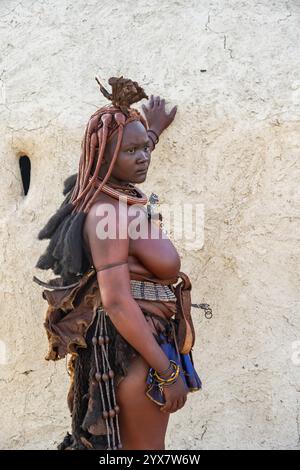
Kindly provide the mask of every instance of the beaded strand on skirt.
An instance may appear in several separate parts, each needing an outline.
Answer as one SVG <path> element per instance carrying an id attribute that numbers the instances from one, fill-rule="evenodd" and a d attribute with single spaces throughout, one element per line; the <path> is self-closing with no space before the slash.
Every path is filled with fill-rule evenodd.
<path id="1" fill-rule="evenodd" d="M 97 322 L 94 336 L 92 339 L 92 343 L 94 347 L 96 370 L 95 378 L 99 385 L 100 392 L 103 410 L 102 414 L 105 421 L 106 426 L 108 447 L 107 450 L 114 450 L 121 449 L 122 445 L 120 437 L 119 424 L 118 420 L 119 408 L 116 402 L 114 387 L 114 372 L 111 368 L 108 358 L 108 349 L 109 337 L 107 334 L 107 329 L 105 315 L 105 310 L 101 307 L 97 307 Z M 100 371 L 97 349 L 97 345 L 101 347 L 102 369 L 102 374 Z M 110 422 L 112 437 L 112 446 L 111 446 L 109 426 L 108 423 L 108 418 Z M 111 405 L 110 388 L 110 382 L 113 396 L 113 405 Z M 104 395 L 105 390 L 106 392 L 106 397 L 108 404 L 109 410 L 106 410 L 106 405 Z M 116 443 L 115 433 L 117 436 L 118 442 Z M 114 425 L 114 417 L 116 422 Z"/>
<path id="2" fill-rule="evenodd" d="M 109 342 L 107 341 L 104 348 L 103 352 L 106 359 L 109 370 L 111 373 L 111 384 L 113 399 L 113 408 L 115 412 L 116 429 L 118 441 L 118 444 L 116 448 L 121 449 L 122 445 L 120 435 L 120 433 L 118 415 L 120 410 L 118 405 L 117 405 L 115 393 L 114 375 L 114 371 L 111 368 L 108 358 L 108 344 Z M 109 338 L 108 335 L 106 319 L 106 314 L 105 310 L 102 309 L 102 325 L 104 325 L 104 328 L 105 338 Z"/>

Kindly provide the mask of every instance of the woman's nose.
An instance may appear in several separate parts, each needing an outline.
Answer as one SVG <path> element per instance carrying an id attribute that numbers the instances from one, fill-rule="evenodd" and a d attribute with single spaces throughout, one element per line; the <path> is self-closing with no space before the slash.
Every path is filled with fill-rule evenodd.
<path id="1" fill-rule="evenodd" d="M 148 162 L 150 158 L 150 152 L 143 150 L 139 152 L 137 158 L 137 162 L 139 163 L 144 162 Z"/>

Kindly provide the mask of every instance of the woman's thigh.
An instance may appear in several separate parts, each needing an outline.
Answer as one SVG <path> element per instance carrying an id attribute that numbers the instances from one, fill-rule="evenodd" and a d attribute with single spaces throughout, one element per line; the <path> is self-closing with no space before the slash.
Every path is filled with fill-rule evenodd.
<path id="1" fill-rule="evenodd" d="M 153 449 L 157 450 L 165 448 L 165 438 L 169 417 L 169 413 L 162 412 L 159 405 L 149 399 L 146 395 L 146 379 L 149 368 L 149 366 L 141 356 L 136 356 L 132 362 L 128 370 L 128 374 L 124 377 L 118 385 L 116 392 L 116 400 L 120 407 L 119 419 L 121 440 L 124 450 L 128 449 L 133 450 L 139 449 L 148 450 Z"/>

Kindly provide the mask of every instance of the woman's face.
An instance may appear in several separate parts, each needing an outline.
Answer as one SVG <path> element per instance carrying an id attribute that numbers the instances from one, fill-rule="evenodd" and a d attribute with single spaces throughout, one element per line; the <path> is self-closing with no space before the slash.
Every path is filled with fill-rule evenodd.
<path id="1" fill-rule="evenodd" d="M 141 183 L 145 181 L 150 161 L 151 155 L 149 143 L 150 143 L 146 129 L 140 121 L 133 121 L 124 126 L 123 136 L 119 153 L 115 162 L 109 181 L 119 184 L 132 183 Z M 107 172 L 108 168 L 113 156 L 117 141 L 117 131 L 106 146 L 104 157 L 100 170 L 100 176 L 103 178 Z"/>

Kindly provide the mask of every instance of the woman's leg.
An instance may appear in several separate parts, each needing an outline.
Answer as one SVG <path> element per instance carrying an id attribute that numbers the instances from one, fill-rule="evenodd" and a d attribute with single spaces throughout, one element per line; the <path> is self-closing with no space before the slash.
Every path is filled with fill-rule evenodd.
<path id="1" fill-rule="evenodd" d="M 141 356 L 137 356 L 132 362 L 128 370 L 128 374 L 122 379 L 117 388 L 116 393 L 116 400 L 120 408 L 119 420 L 121 441 L 123 445 L 123 450 L 135 450 L 139 449 L 146 450 L 161 450 L 165 449 L 165 438 L 169 417 L 169 413 L 160 411 L 160 406 L 149 399 L 146 395 L 146 382 L 149 366 Z"/>

